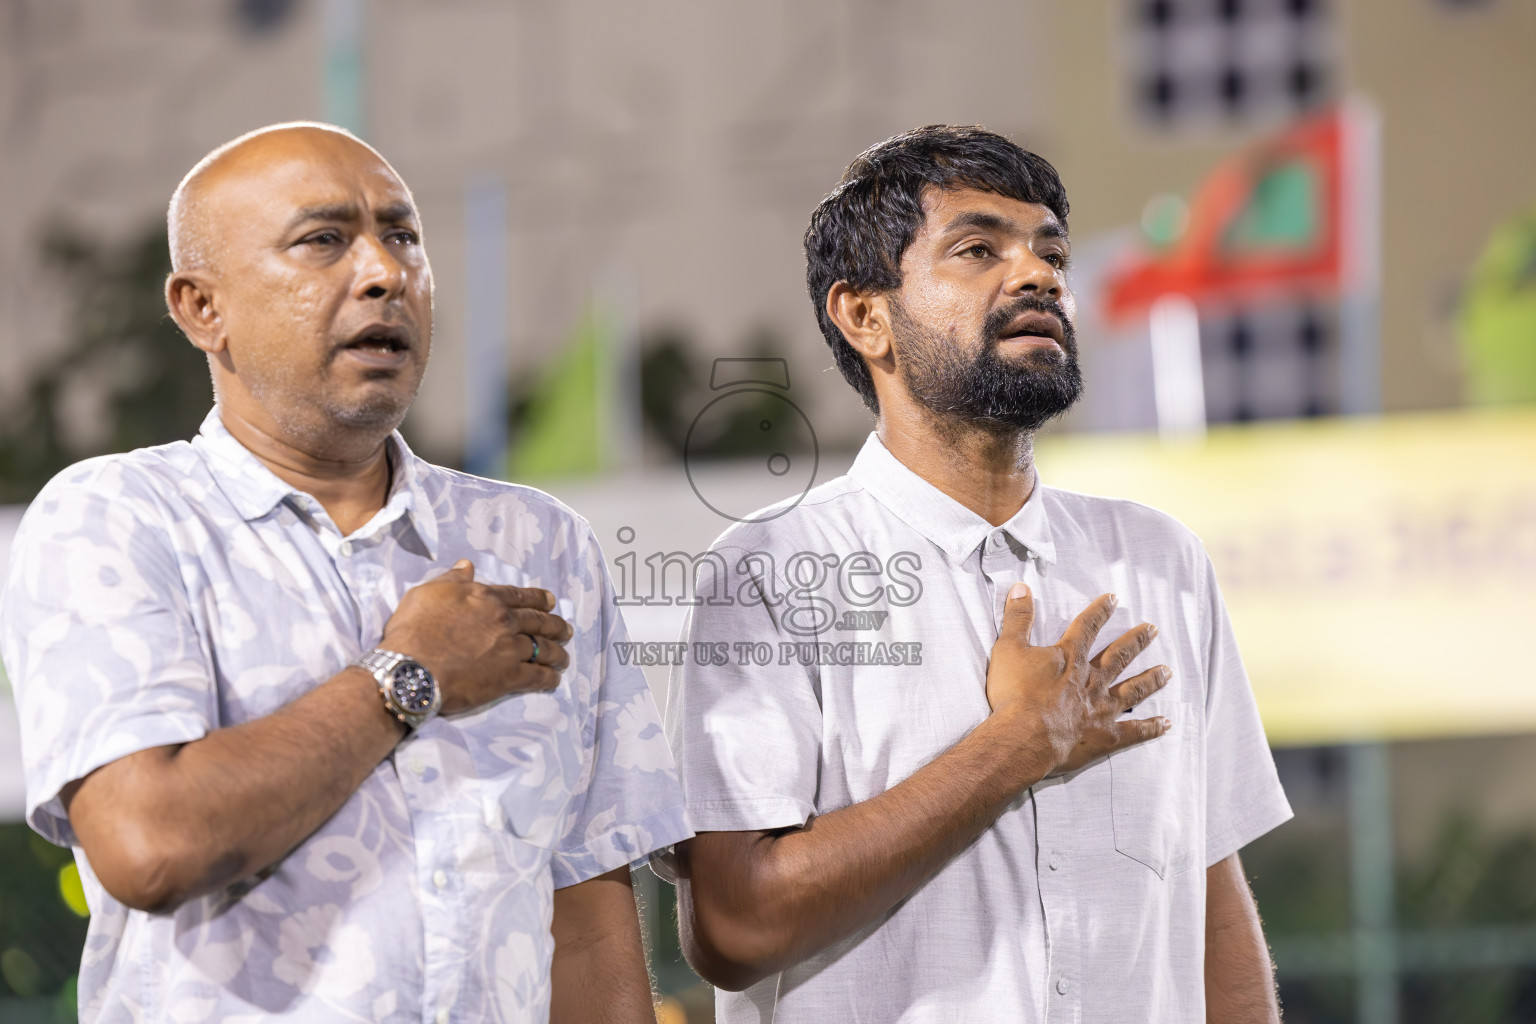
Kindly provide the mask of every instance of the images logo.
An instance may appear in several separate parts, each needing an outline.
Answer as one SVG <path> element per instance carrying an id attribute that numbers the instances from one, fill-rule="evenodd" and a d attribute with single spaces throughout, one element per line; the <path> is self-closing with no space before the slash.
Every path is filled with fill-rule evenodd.
<path id="1" fill-rule="evenodd" d="M 724 358 L 713 360 L 710 390 L 725 392 L 707 403 L 691 424 L 684 445 L 684 465 L 692 490 L 704 505 L 725 518 L 740 522 L 760 522 L 774 519 L 793 509 L 812 487 L 820 460 L 816 435 L 806 415 L 786 394 L 790 387 L 787 359 L 779 358 Z M 761 471 L 773 478 L 780 478 L 796 495 L 792 501 L 760 515 L 744 505 L 753 495 L 705 493 L 702 466 L 705 448 L 721 436 L 734 433 L 751 435 L 737 439 L 762 458 Z"/>

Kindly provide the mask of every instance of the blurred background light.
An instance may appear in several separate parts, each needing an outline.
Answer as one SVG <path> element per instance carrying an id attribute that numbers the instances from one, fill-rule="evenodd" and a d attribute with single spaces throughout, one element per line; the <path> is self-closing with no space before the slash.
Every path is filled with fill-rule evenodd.
<path id="1" fill-rule="evenodd" d="M 1166 249 L 1181 239 L 1188 225 L 1189 214 L 1188 205 L 1180 196 L 1165 193 L 1157 195 L 1148 200 L 1143 209 L 1140 221 L 1143 233 L 1150 244 L 1159 249 Z"/>

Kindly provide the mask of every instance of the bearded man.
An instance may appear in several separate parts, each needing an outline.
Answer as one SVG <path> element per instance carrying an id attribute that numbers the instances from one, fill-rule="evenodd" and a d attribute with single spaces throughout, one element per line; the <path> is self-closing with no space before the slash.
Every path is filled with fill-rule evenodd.
<path id="1" fill-rule="evenodd" d="M 889 139 L 859 156 L 814 213 L 805 239 L 810 297 L 839 368 L 879 420 L 848 474 L 728 530 L 710 562 L 728 578 L 691 615 L 687 639 L 773 655 L 681 667 L 673 682 L 667 722 L 696 837 L 676 849 L 682 941 L 696 970 L 720 987 L 717 1017 L 726 1024 L 754 1021 L 1212 1023 L 1277 1021 L 1271 964 L 1238 849 L 1290 817 L 1208 559 L 1195 536 L 1165 515 L 1130 502 L 1046 488 L 1032 464 L 1033 434 L 1080 395 L 1065 192 L 1052 166 L 983 129 L 932 125 Z"/>
<path id="2" fill-rule="evenodd" d="M 20 706 L 29 823 L 49 840 L 73 846 L 92 916 L 78 982 L 82 1022 L 424 1021 L 655 1021 L 627 865 L 689 834 L 669 753 L 643 676 L 613 656 L 624 634 L 598 545 L 585 521 L 540 491 L 441 469 L 413 456 L 396 429 L 417 392 L 432 344 L 432 274 L 412 193 L 379 153 L 338 128 L 299 124 L 265 128 L 216 149 L 190 171 L 170 201 L 169 311 L 211 368 L 216 404 L 195 440 L 86 461 L 59 474 L 31 504 L 13 544 L 0 640 Z"/>

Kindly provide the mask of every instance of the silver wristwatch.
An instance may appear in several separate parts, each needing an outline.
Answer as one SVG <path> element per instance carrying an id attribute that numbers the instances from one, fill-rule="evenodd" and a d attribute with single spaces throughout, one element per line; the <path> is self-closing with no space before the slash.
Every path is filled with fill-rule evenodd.
<path id="1" fill-rule="evenodd" d="M 435 679 L 426 668 L 406 655 L 380 648 L 376 648 L 364 654 L 352 664 L 369 671 L 376 679 L 386 709 L 414 732 L 439 712 L 441 704 L 441 695 Z"/>

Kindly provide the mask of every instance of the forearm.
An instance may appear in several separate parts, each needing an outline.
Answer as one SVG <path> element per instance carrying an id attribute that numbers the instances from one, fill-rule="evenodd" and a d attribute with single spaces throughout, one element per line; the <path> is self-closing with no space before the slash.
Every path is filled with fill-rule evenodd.
<path id="1" fill-rule="evenodd" d="M 623 868 L 556 892 L 552 932 L 556 941 L 551 967 L 551 1024 L 655 1024 L 655 1011 L 639 925 L 639 919 L 627 868 Z"/>
<path id="2" fill-rule="evenodd" d="M 1055 760 L 1051 751 L 1031 749 L 1021 737 L 1029 735 L 1007 713 L 990 717 L 964 739 L 894 788 L 871 799 L 812 819 L 805 827 L 778 834 L 753 834 L 747 851 L 726 849 L 741 833 L 707 833 L 695 838 L 685 852 L 679 896 L 685 946 L 717 985 L 738 989 L 831 945 L 879 918 L 979 836 L 1022 791 L 1045 775 Z"/>
<path id="3" fill-rule="evenodd" d="M 1272 965 L 1257 908 L 1236 853 L 1208 869 L 1205 968 L 1206 1020 L 1214 1024 L 1277 1024 L 1280 1018 Z"/>
<path id="4" fill-rule="evenodd" d="M 165 909 L 258 872 L 281 859 L 336 812 L 402 737 L 402 726 L 384 711 L 374 679 L 362 669 L 349 668 L 269 716 L 213 732 L 192 743 L 144 751 L 113 763 L 87 778 L 70 797 L 70 817 L 82 844 L 107 889 L 131 905 L 146 909 Z"/>
<path id="5" fill-rule="evenodd" d="M 638 933 L 630 941 L 629 937 L 601 942 L 578 955 L 561 955 L 558 951 L 551 967 L 552 999 L 549 1024 L 652 1024 L 656 1018 L 652 992 Z"/>

